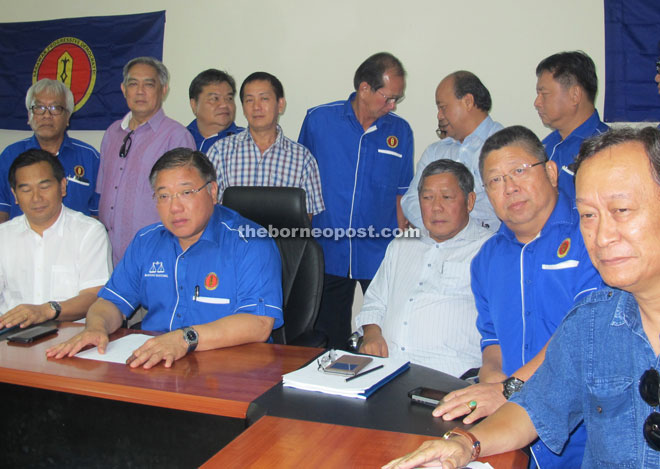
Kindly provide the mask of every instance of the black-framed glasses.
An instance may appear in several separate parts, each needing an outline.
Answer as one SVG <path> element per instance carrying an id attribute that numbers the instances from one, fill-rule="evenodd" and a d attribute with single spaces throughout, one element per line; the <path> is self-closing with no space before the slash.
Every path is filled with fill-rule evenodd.
<path id="1" fill-rule="evenodd" d="M 34 115 L 44 115 L 48 111 L 50 115 L 56 116 L 60 115 L 65 111 L 65 107 L 58 105 L 31 105 L 30 109 Z"/>
<path id="2" fill-rule="evenodd" d="M 134 130 L 132 130 L 124 137 L 122 145 L 120 148 L 119 153 L 119 157 L 122 158 L 126 158 L 127 155 L 130 149 L 132 144 L 132 140 L 131 135 L 133 134 Z"/>
<path id="3" fill-rule="evenodd" d="M 398 104 L 406 97 L 404 96 L 388 96 L 386 95 L 378 89 L 374 90 L 381 95 L 386 100 L 386 104 Z"/>
<path id="4" fill-rule="evenodd" d="M 640 380 L 639 391 L 642 398 L 647 404 L 654 408 L 660 406 L 660 373 L 655 369 L 652 368 L 644 372 Z M 654 411 L 646 419 L 643 426 L 643 434 L 648 446 L 657 451 L 660 451 L 660 413 Z"/>
<path id="5" fill-rule="evenodd" d="M 185 201 L 192 199 L 193 196 L 204 189 L 204 188 L 213 181 L 207 181 L 204 185 L 197 189 L 188 189 L 171 194 L 167 193 L 154 193 L 153 198 L 158 205 L 163 205 L 169 203 L 173 200 L 178 197 Z"/>

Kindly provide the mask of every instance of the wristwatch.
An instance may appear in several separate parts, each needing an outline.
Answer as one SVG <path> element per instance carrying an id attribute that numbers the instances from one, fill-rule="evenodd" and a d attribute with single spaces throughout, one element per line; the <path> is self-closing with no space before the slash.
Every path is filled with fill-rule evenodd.
<path id="1" fill-rule="evenodd" d="M 472 448 L 471 457 L 471 461 L 478 459 L 481 451 L 481 444 L 479 440 L 470 432 L 462 429 L 458 427 L 456 427 L 451 430 L 447 431 L 442 438 L 446 440 L 450 439 L 454 436 L 461 436 L 467 439 L 471 442 L 471 450 Z"/>
<path id="2" fill-rule="evenodd" d="M 187 354 L 195 350 L 198 344 L 198 333 L 194 328 L 190 327 L 182 327 L 183 335 L 184 339 L 188 345 Z"/>
<path id="3" fill-rule="evenodd" d="M 49 301 L 49 306 L 55 311 L 55 315 L 52 319 L 51 317 L 52 320 L 56 320 L 59 316 L 61 313 L 61 306 L 58 302 L 54 301 Z"/>
<path id="4" fill-rule="evenodd" d="M 504 397 L 508 400 L 514 393 L 520 391 L 524 383 L 525 382 L 513 376 L 512 376 L 503 381 L 503 393 Z"/>

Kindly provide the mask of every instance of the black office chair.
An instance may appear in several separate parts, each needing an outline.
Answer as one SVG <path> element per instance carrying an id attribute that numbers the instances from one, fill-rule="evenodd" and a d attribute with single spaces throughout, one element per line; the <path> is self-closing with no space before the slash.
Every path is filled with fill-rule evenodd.
<path id="1" fill-rule="evenodd" d="M 284 326 L 273 331 L 273 339 L 276 343 L 320 347 L 325 347 L 328 338 L 323 334 L 313 330 L 318 313 L 323 286 L 324 270 L 323 250 L 309 232 L 304 236 L 292 236 L 290 231 L 283 236 L 279 235 L 274 237 L 282 258 L 282 281 Z M 226 189 L 223 194 L 222 204 L 266 228 L 270 226 L 278 230 L 295 228 L 310 230 L 311 226 L 306 207 L 306 194 L 303 189 L 286 187 L 252 187 L 234 186 Z"/>

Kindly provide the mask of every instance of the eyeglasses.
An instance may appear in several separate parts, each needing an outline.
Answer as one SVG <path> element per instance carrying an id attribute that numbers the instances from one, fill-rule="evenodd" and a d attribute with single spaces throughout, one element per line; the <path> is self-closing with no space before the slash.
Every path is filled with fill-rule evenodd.
<path id="1" fill-rule="evenodd" d="M 656 369 L 652 368 L 644 372 L 640 380 L 639 391 L 642 398 L 646 403 L 652 407 L 657 407 L 660 403 L 660 375 Z M 653 450 L 660 451 L 660 413 L 654 411 L 646 419 L 643 426 L 643 433 L 647 443 Z"/>
<path id="2" fill-rule="evenodd" d="M 521 166 L 517 167 L 505 174 L 491 177 L 486 182 L 485 186 L 488 190 L 495 191 L 504 187 L 506 177 L 509 177 L 512 181 L 516 181 L 524 179 L 529 176 L 529 171 L 536 166 L 545 164 L 545 161 L 532 164 L 522 164 Z"/>
<path id="3" fill-rule="evenodd" d="M 213 181 L 207 181 L 204 185 L 197 189 L 188 189 L 174 193 L 174 194 L 163 193 L 153 194 L 153 198 L 158 205 L 164 205 L 171 202 L 173 200 L 178 197 L 185 201 L 191 200 L 195 194 L 203 190 L 206 186 Z"/>
<path id="4" fill-rule="evenodd" d="M 378 89 L 374 90 L 381 95 L 386 100 L 386 104 L 390 105 L 391 104 L 398 104 L 406 97 L 404 96 L 387 96 Z"/>
<path id="5" fill-rule="evenodd" d="M 336 350 L 332 349 L 326 354 L 324 354 L 321 358 L 317 359 L 318 371 L 325 372 L 325 369 L 333 363 L 337 358 L 337 354 Z"/>
<path id="6" fill-rule="evenodd" d="M 122 145 L 120 148 L 119 153 L 119 157 L 122 158 L 126 158 L 127 155 L 131 147 L 132 143 L 131 135 L 133 134 L 134 130 L 132 130 L 124 137 Z"/>
<path id="7" fill-rule="evenodd" d="M 439 137 L 437 138 L 443 139 L 447 137 L 447 135 L 446 130 L 444 130 L 440 128 L 439 128 L 435 130 L 436 134 Z"/>
<path id="8" fill-rule="evenodd" d="M 60 115 L 65 111 L 65 107 L 58 105 L 47 105 L 49 106 L 41 105 L 31 105 L 30 109 L 34 115 L 44 115 L 48 111 L 50 115 L 56 116 Z"/>
<path id="9" fill-rule="evenodd" d="M 658 58 L 658 60 L 656 62 L 656 70 L 657 74 L 660 74 L 660 58 Z"/>

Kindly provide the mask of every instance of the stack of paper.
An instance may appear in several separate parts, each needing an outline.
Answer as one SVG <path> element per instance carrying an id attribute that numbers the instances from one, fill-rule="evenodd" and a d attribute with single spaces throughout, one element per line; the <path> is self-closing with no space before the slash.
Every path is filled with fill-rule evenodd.
<path id="1" fill-rule="evenodd" d="M 306 366 L 296 371 L 283 375 L 283 386 L 299 389 L 361 399 L 365 399 L 382 386 L 410 367 L 410 362 L 401 359 L 374 357 L 372 362 L 359 373 L 364 373 L 383 364 L 382 368 L 348 381 L 345 376 L 327 373 L 320 369 L 316 360 Z M 336 358 L 346 355 L 358 355 L 339 351 Z M 327 352 L 318 359 L 321 360 L 331 352 Z"/>

